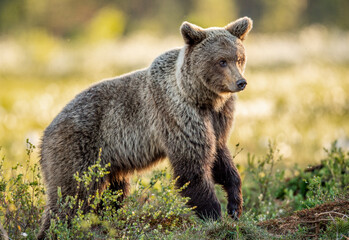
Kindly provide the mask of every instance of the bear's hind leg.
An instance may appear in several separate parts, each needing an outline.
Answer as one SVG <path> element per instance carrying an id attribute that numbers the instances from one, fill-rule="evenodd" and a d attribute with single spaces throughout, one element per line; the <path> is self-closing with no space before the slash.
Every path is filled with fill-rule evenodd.
<path id="1" fill-rule="evenodd" d="M 112 192 L 116 192 L 122 190 L 122 194 L 118 199 L 116 205 L 115 203 L 115 208 L 118 209 L 121 207 L 122 202 L 129 193 L 130 184 L 129 183 L 129 179 L 125 177 L 124 178 L 111 181 L 109 187 Z"/>
<path id="2" fill-rule="evenodd" d="M 45 239 L 46 234 L 46 230 L 50 227 L 50 222 L 51 218 L 50 214 L 50 210 L 46 205 L 44 212 L 44 213 L 41 219 L 41 224 L 39 232 L 36 239 L 41 240 Z"/>

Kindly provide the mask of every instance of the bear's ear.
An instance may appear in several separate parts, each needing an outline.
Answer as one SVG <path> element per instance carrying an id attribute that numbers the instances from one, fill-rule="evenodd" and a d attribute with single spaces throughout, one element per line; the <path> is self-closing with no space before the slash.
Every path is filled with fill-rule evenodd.
<path id="1" fill-rule="evenodd" d="M 197 44 L 201 42 L 202 40 L 206 38 L 206 34 L 204 30 L 200 27 L 196 25 L 192 24 L 188 22 L 183 22 L 180 28 L 181 33 L 184 40 L 186 44 L 191 45 Z"/>
<path id="2" fill-rule="evenodd" d="M 252 28 L 253 22 L 250 18 L 246 17 L 245 17 L 238 19 L 235 21 L 228 24 L 225 28 L 227 30 L 233 35 L 242 40 L 244 40 L 244 39 Z"/>

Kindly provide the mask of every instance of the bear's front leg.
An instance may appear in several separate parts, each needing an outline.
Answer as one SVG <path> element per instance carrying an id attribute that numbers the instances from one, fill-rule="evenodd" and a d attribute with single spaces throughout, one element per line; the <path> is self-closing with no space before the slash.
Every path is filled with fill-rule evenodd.
<path id="1" fill-rule="evenodd" d="M 183 169 L 179 171 L 175 171 L 175 176 L 179 176 L 179 177 L 176 183 L 178 188 L 182 187 L 185 183 L 189 182 L 189 184 L 186 188 L 181 191 L 182 196 L 191 198 L 187 204 L 191 207 L 195 207 L 194 210 L 199 217 L 203 219 L 211 219 L 218 220 L 221 216 L 221 206 L 216 196 L 214 189 L 214 185 L 211 179 L 204 173 L 200 174 L 196 173 L 183 173 Z"/>
<path id="2" fill-rule="evenodd" d="M 214 190 L 214 186 L 213 182 L 210 178 L 207 173 L 201 172 L 186 171 L 182 168 L 180 169 L 176 167 L 174 172 L 175 176 L 179 176 L 176 184 L 178 188 L 189 182 L 189 185 L 181 191 L 182 196 L 191 198 L 187 204 L 191 207 L 195 207 L 194 210 L 198 216 L 202 219 L 211 219 L 216 220 L 221 217 L 221 207 Z"/>
<path id="3" fill-rule="evenodd" d="M 232 158 L 227 147 L 226 146 L 218 148 L 216 153 L 216 157 L 213 169 L 213 176 L 216 183 L 222 185 L 227 193 L 228 197 L 228 203 L 227 207 L 228 213 L 233 219 L 238 220 L 242 212 L 242 202 L 243 204 L 241 189 L 241 179 L 239 174 L 232 160 Z"/>
<path id="4" fill-rule="evenodd" d="M 192 142 L 182 142 L 186 144 L 179 147 L 173 143 L 169 150 L 169 157 L 174 173 L 174 177 L 178 178 L 176 184 L 178 188 L 189 182 L 188 186 L 181 191 L 182 196 L 190 198 L 188 205 L 195 208 L 194 210 L 199 217 L 203 219 L 219 219 L 221 216 L 221 207 L 215 193 L 214 184 L 212 177 L 212 165 L 214 161 L 214 151 L 209 150 L 211 147 L 206 145 Z"/>

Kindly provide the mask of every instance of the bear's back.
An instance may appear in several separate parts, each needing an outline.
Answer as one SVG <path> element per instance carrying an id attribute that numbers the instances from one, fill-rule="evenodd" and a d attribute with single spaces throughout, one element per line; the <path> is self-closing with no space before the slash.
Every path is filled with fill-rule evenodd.
<path id="1" fill-rule="evenodd" d="M 99 149 L 102 149 L 102 156 L 127 159 L 132 162 L 135 158 L 146 158 L 145 149 L 150 149 L 150 140 L 153 136 L 148 118 L 150 110 L 146 107 L 147 96 L 146 89 L 146 70 L 140 70 L 114 79 L 106 80 L 96 84 L 79 94 L 69 103 L 65 107 L 57 116 L 47 128 L 44 133 L 42 148 L 42 162 L 49 160 L 59 163 L 66 164 L 72 161 L 95 161 L 98 155 Z M 151 155 L 159 155 L 160 150 L 155 149 Z M 135 167 L 125 161 L 122 166 Z M 67 151 L 58 151 L 63 148 Z"/>

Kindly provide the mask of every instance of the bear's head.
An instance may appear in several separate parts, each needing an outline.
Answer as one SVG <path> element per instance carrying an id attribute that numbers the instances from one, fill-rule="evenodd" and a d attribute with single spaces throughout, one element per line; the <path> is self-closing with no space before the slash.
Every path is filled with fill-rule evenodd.
<path id="1" fill-rule="evenodd" d="M 252 20 L 246 16 L 233 22 L 222 28 L 217 27 L 204 29 L 191 23 L 185 22 L 181 26 L 180 30 L 186 45 L 181 50 L 177 60 L 176 71 L 177 82 L 184 93 L 189 97 L 191 97 L 199 103 L 209 103 L 223 97 L 242 90 L 246 87 L 247 82 L 243 75 L 246 62 L 245 51 L 242 42 L 252 27 Z"/>

